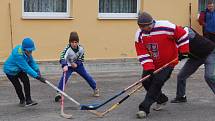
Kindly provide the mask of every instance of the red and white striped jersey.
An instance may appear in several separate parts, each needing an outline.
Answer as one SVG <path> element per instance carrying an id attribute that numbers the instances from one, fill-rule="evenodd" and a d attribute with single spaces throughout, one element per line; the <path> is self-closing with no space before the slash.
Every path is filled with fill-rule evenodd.
<path id="1" fill-rule="evenodd" d="M 155 24 L 150 32 L 140 31 L 142 30 L 138 29 L 135 36 L 135 45 L 138 58 L 144 69 L 145 70 L 157 69 L 169 62 L 178 57 L 178 51 L 181 53 L 189 53 L 189 46 L 188 31 L 186 31 L 181 27 L 174 24 L 168 21 L 155 21 Z M 171 64 L 174 67 L 178 62 L 178 61 Z"/>

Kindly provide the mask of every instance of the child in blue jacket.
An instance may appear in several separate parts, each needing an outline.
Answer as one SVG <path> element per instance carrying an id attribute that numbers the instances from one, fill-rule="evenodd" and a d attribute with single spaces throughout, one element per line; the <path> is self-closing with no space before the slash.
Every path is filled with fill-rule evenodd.
<path id="1" fill-rule="evenodd" d="M 6 61 L 5 61 L 3 66 L 3 70 L 7 77 L 11 82 L 15 88 L 17 94 L 20 101 L 19 104 L 20 107 L 35 105 L 38 103 L 34 101 L 32 101 L 30 91 L 30 84 L 29 79 L 27 75 L 28 74 L 32 77 L 37 79 L 42 82 L 45 83 L 45 79 L 40 75 L 40 71 L 38 66 L 34 60 L 32 56 L 32 51 L 36 50 L 35 49 L 35 46 L 33 40 L 30 38 L 26 38 L 22 40 L 22 45 L 17 45 L 12 51 L 10 55 Z M 22 86 L 20 82 L 21 80 L 22 84 L 23 82 L 25 95 L 24 94 L 22 90 Z"/>
<path id="2" fill-rule="evenodd" d="M 71 32 L 70 34 L 69 43 L 62 53 L 61 52 L 60 63 L 62 65 L 63 73 L 67 73 L 64 75 L 66 75 L 65 79 L 65 83 L 67 83 L 67 81 L 73 72 L 76 72 L 85 79 L 90 86 L 93 90 L 93 96 L 98 97 L 99 95 L 99 90 L 97 89 L 95 80 L 88 74 L 84 67 L 83 63 L 82 63 L 84 60 L 84 49 L 83 47 L 79 45 L 79 38 L 77 32 Z M 63 82 L 64 74 L 63 74 L 59 82 L 58 88 L 62 90 L 63 90 Z M 60 101 L 61 97 L 60 93 L 59 95 L 58 93 L 55 98 L 56 103 L 57 102 Z"/>

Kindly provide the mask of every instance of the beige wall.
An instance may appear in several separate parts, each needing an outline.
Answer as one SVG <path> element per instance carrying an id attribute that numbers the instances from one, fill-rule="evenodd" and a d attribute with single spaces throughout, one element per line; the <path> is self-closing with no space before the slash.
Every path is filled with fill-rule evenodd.
<path id="1" fill-rule="evenodd" d="M 200 31 L 200 27 L 197 22 L 198 8 L 198 0 L 144 0 L 144 2 L 143 6 L 144 10 L 152 14 L 155 19 L 164 20 L 168 20 L 176 24 L 183 26 L 189 26 L 189 3 L 191 3 L 192 9 L 191 11 L 192 15 L 191 19 L 192 27 L 197 30 Z"/>
<path id="2" fill-rule="evenodd" d="M 21 19 L 22 15 L 21 8 L 22 10 L 22 4 L 21 0 L 15 0 L 11 2 L 12 10 L 12 19 L 13 37 L 13 41 L 14 45 L 21 43 L 22 39 L 25 37 L 32 37 L 35 41 L 37 49 L 33 54 L 37 60 L 57 60 L 60 52 L 68 42 L 69 33 L 74 30 L 78 32 L 80 37 L 80 43 L 85 47 L 86 53 L 86 59 L 102 59 L 125 58 L 136 57 L 133 40 L 135 31 L 137 30 L 136 20 L 97 20 L 98 0 L 72 0 L 71 6 L 72 5 L 71 13 L 74 18 L 73 20 L 25 20 Z M 150 13 L 157 19 L 167 19 L 177 24 L 184 25 L 188 25 L 188 12 L 189 0 L 142 0 L 142 8 Z M 1 18 L 0 21 L 0 61 L 4 61 L 8 55 L 10 51 L 11 47 L 10 40 L 10 29 L 8 5 L 9 0 L 2 0 L 0 7 Z M 197 4 L 196 0 L 192 0 L 193 6 L 192 11 L 197 11 Z M 197 12 L 193 13 L 193 18 L 197 17 Z M 193 20 L 193 26 L 196 26 L 197 24 L 194 19 Z"/>
<path id="3" fill-rule="evenodd" d="M 1 17 L 0 22 L 0 61 L 6 58 L 8 55 L 11 49 L 11 45 L 10 42 L 11 44 L 10 33 L 10 29 L 9 14 L 8 0 L 2 0 L 0 6 L 0 13 Z"/>

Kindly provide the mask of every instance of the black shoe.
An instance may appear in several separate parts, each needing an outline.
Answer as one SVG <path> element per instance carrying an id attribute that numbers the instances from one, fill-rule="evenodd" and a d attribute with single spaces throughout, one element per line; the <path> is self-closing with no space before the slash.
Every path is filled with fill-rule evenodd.
<path id="1" fill-rule="evenodd" d="M 61 94 L 57 94 L 55 97 L 55 102 L 60 102 L 61 98 Z"/>
<path id="2" fill-rule="evenodd" d="M 25 104 L 26 107 L 31 106 L 37 105 L 38 103 L 34 101 L 30 100 L 28 101 L 26 101 L 26 106 Z"/>
<path id="3" fill-rule="evenodd" d="M 157 101 L 157 104 L 165 105 L 168 101 L 168 97 L 164 94 L 162 93 L 159 97 Z"/>
<path id="4" fill-rule="evenodd" d="M 25 107 L 25 100 L 20 100 L 19 105 L 21 107 Z"/>
<path id="5" fill-rule="evenodd" d="M 172 100 L 171 99 L 171 103 L 182 103 L 187 102 L 187 100 L 186 96 L 182 97 L 177 97 Z"/>

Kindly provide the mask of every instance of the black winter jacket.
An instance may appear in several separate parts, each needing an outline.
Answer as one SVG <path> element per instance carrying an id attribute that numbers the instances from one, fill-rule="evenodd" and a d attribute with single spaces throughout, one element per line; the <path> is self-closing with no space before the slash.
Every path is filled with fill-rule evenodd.
<path id="1" fill-rule="evenodd" d="M 200 35 L 194 30 L 192 28 L 188 28 L 189 32 L 188 37 L 189 35 L 189 45 L 191 56 L 191 57 L 200 59 L 201 58 L 207 58 L 208 55 L 213 51 L 215 47 L 215 43 L 212 41 Z"/>

